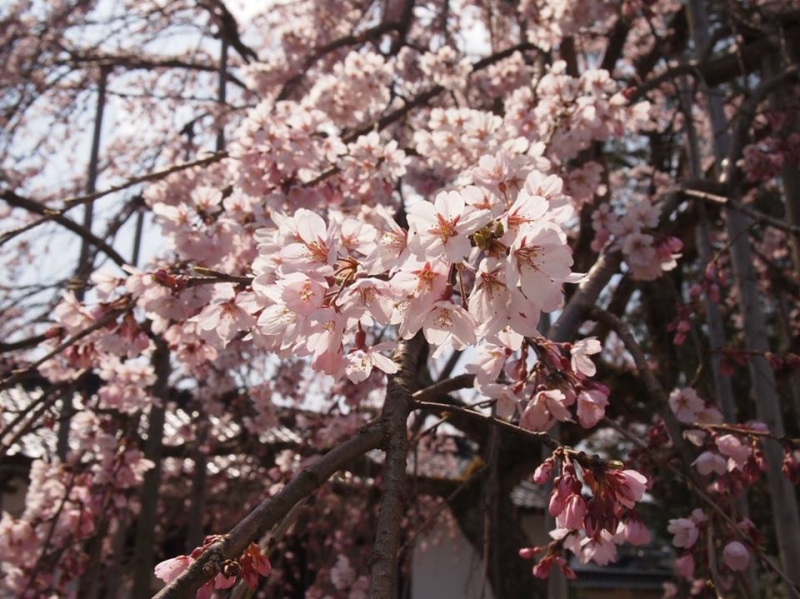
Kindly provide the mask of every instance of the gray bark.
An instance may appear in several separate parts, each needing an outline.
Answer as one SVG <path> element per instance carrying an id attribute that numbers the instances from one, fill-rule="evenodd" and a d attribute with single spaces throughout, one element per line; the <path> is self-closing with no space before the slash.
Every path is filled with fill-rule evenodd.
<path id="1" fill-rule="evenodd" d="M 768 425 L 774 435 L 783 436 L 785 431 L 774 373 L 764 355 L 770 348 L 757 283 L 757 276 L 753 263 L 753 254 L 748 235 L 751 219 L 743 214 L 728 207 L 724 211 L 730 245 L 730 252 L 744 326 L 746 349 L 753 352 L 749 360 L 751 387 L 758 418 Z M 783 450 L 777 442 L 764 441 L 764 453 L 768 464 L 767 479 L 783 569 L 796 585 L 800 580 L 800 572 L 796 569 L 800 561 L 800 516 L 794 489 L 782 473 Z M 749 125 L 750 112 L 756 107 L 745 106 L 739 115 L 740 122 L 736 128 L 737 138 L 733 140 L 729 137 L 728 126 L 723 109 L 722 97 L 713 89 L 708 89 L 709 116 L 714 134 L 713 147 L 719 166 L 723 168 L 723 159 L 728 161 L 722 176 L 730 186 L 729 199 L 738 202 L 738 182 L 740 178 L 736 165 Z M 705 4 L 700 0 L 690 0 L 688 5 L 693 39 L 698 47 L 704 47 L 710 36 Z M 751 100 L 757 102 L 760 94 L 756 93 Z M 761 92 L 761 97 L 769 90 L 765 87 Z M 787 592 L 796 594 L 795 590 L 788 587 Z"/>

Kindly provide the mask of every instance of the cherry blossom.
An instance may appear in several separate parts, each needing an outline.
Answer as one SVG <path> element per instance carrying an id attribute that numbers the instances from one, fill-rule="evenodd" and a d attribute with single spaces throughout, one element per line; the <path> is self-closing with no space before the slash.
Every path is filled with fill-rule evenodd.
<path id="1" fill-rule="evenodd" d="M 491 213 L 485 210 L 465 212 L 466 204 L 463 197 L 457 192 L 442 192 L 437 195 L 433 204 L 425 201 L 416 203 L 409 209 L 408 218 L 411 235 L 409 242 L 409 250 L 420 258 L 427 256 L 435 258 L 443 255 L 450 263 L 461 263 L 470 253 L 470 244 L 468 236 L 487 224 L 491 219 Z"/>
<path id="2" fill-rule="evenodd" d="M 698 538 L 699 532 L 695 523 L 691 520 L 683 518 L 670 520 L 667 530 L 674 535 L 673 543 L 676 547 L 685 548 L 689 548 L 694 545 Z"/>

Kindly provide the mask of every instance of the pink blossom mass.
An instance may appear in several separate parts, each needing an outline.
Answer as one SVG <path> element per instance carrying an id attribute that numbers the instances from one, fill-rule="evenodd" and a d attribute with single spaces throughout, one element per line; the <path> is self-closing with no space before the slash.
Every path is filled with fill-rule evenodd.
<path id="1" fill-rule="evenodd" d="M 605 589 L 621 596 L 746 599 L 790 596 L 800 583 L 800 105 L 800 0 L 425 0 L 118 0 L 0 1 L 0 591 L 19 599 L 400 598 L 590 599 Z"/>

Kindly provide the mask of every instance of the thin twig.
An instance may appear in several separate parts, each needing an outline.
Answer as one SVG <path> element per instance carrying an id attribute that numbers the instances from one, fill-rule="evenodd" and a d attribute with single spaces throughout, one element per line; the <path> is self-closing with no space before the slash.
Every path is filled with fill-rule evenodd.
<path id="1" fill-rule="evenodd" d="M 133 304 L 129 303 L 123 307 L 118 309 L 112 310 L 91 325 L 85 329 L 71 336 L 52 350 L 25 368 L 14 372 L 12 376 L 0 381 L 0 392 L 9 388 L 21 380 L 28 374 L 34 371 L 40 366 L 72 345 L 115 320 L 119 316 L 132 308 Z"/>

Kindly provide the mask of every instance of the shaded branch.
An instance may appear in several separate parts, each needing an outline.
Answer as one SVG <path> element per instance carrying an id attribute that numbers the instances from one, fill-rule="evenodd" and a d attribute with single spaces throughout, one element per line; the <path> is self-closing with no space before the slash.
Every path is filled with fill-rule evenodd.
<path id="1" fill-rule="evenodd" d="M 153 599 L 188 599 L 199 587 L 218 573 L 224 560 L 237 558 L 250 543 L 260 538 L 269 529 L 284 518 L 294 506 L 312 493 L 338 471 L 349 463 L 381 445 L 387 437 L 388 424 L 384 419 L 367 426 L 305 468 L 279 492 L 260 504 L 220 540 L 213 544 L 175 580 L 155 595 Z"/>
<path id="2" fill-rule="evenodd" d="M 414 407 L 418 409 L 426 409 L 437 410 L 461 414 L 485 423 L 490 424 L 519 436 L 542 442 L 546 446 L 554 450 L 563 446 L 560 443 L 548 435 L 547 433 L 531 431 L 497 418 L 490 415 L 480 413 L 465 407 L 441 403 L 422 401 L 415 401 Z"/>
<path id="3" fill-rule="evenodd" d="M 44 223 L 55 220 L 58 216 L 62 216 L 72 208 L 79 205 L 89 203 L 113 193 L 118 192 L 142 183 L 159 179 L 180 171 L 199 166 L 204 166 L 215 163 L 227 157 L 227 152 L 218 152 L 208 157 L 193 161 L 172 166 L 165 169 L 130 179 L 118 185 L 112 186 L 104 190 L 80 196 L 71 197 L 63 201 L 64 207 L 58 210 L 49 209 L 34 200 L 27 200 L 36 204 L 43 209 L 34 212 L 45 216 L 43 218 L 3 234 L 0 238 L 0 246 L 15 237 Z M 5 191 L 3 200 L 6 194 L 16 195 L 9 191 Z"/>
<path id="4" fill-rule="evenodd" d="M 23 209 L 35 214 L 47 217 L 41 221 L 37 221 L 37 224 L 46 220 L 51 220 L 74 233 L 87 243 L 98 248 L 120 267 L 127 265 L 127 261 L 108 243 L 94 234 L 89 229 L 58 213 L 52 213 L 42 204 L 33 200 L 20 196 L 11 191 L 4 191 L 1 197 L 10 206 Z M 0 246 L 18 234 L 15 230 L 13 235 L 4 234 L 0 239 Z"/>
<path id="5" fill-rule="evenodd" d="M 767 38 L 745 45 L 738 54 L 729 54 L 709 60 L 690 60 L 670 68 L 636 87 L 631 99 L 632 102 L 640 100 L 649 92 L 684 75 L 692 75 L 702 78 L 710 87 L 714 87 L 743 74 L 743 70 L 749 72 L 758 68 L 764 53 L 775 48 L 776 42 Z M 793 27 L 786 30 L 786 35 L 800 35 L 800 27 Z"/>
<path id="6" fill-rule="evenodd" d="M 737 211 L 751 218 L 757 222 L 761 222 L 784 231 L 795 234 L 800 234 L 800 226 L 791 224 L 750 207 L 734 201 L 730 197 L 717 195 L 703 191 L 688 189 L 682 189 L 682 194 L 688 198 L 701 200 L 705 202 L 723 206 Z"/>
<path id="7" fill-rule="evenodd" d="M 644 352 L 636 340 L 628 324 L 616 316 L 596 306 L 588 308 L 588 316 L 605 324 L 615 332 L 631 355 L 648 392 L 655 401 L 661 410 L 661 414 L 673 443 L 688 467 L 694 461 L 684 441 L 680 424 L 668 407 L 668 396 L 648 365 Z"/>

